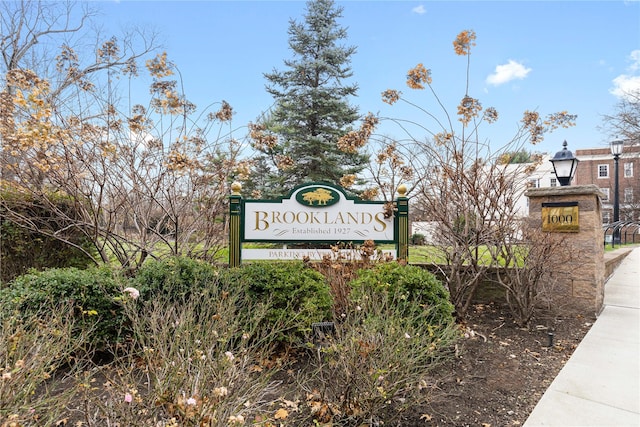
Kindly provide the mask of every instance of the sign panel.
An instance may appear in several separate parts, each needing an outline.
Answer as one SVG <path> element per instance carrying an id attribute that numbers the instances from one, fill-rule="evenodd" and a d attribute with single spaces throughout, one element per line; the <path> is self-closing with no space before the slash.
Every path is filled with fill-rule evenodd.
<path id="1" fill-rule="evenodd" d="M 336 187 L 324 184 L 309 184 L 293 190 L 289 197 L 278 201 L 254 200 L 246 200 L 243 205 L 243 241 L 337 242 L 374 240 L 379 243 L 387 243 L 394 242 L 394 217 L 385 218 L 384 202 L 368 202 L 352 200 Z"/>
<path id="2" fill-rule="evenodd" d="M 244 260 L 303 260 L 305 257 L 312 261 L 322 261 L 324 256 L 334 257 L 337 253 L 330 249 L 299 249 L 277 248 L 272 249 L 243 249 L 242 256 Z M 344 258 L 350 260 L 361 260 L 358 250 L 351 250 L 345 249 L 339 251 Z M 383 250 L 382 254 L 385 258 L 396 259 L 396 250 Z"/>
<path id="3" fill-rule="evenodd" d="M 557 203 L 542 203 L 542 230 L 552 232 L 579 232 L 579 215 L 578 202 L 559 202 Z"/>

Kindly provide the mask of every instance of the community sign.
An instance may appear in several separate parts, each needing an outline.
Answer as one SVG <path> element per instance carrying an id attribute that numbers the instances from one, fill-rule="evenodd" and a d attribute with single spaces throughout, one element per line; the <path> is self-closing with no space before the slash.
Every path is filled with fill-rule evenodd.
<path id="1" fill-rule="evenodd" d="M 266 242 L 280 241 L 289 242 L 361 242 L 372 239 L 378 243 L 394 243 L 394 228 L 393 217 L 385 214 L 383 202 L 367 202 L 355 200 L 347 196 L 341 188 L 325 184 L 307 184 L 293 190 L 288 197 L 278 201 L 260 200 L 244 200 L 244 212 L 243 241 Z"/>
<path id="2" fill-rule="evenodd" d="M 332 249 L 314 248 L 314 244 L 357 244 L 371 240 L 377 244 L 396 243 L 396 251 L 382 251 L 387 255 L 406 258 L 408 237 L 408 201 L 404 194 L 404 186 L 401 195 L 393 204 L 393 210 L 384 202 L 362 201 L 355 197 L 350 197 L 343 188 L 325 183 L 308 183 L 295 188 L 285 197 L 275 200 L 242 200 L 239 183 L 230 199 L 230 265 L 234 266 L 240 264 L 240 257 L 247 260 L 264 259 L 307 259 L 317 260 L 330 253 Z M 257 248 L 242 250 L 242 242 L 257 242 L 282 243 L 282 247 L 265 249 Z M 294 242 L 309 244 L 307 249 L 290 248 Z"/>

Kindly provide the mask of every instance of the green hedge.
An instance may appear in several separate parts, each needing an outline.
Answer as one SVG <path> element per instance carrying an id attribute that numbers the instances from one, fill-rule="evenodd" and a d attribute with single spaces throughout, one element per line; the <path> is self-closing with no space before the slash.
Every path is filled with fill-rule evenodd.
<path id="1" fill-rule="evenodd" d="M 178 302 L 200 293 L 214 282 L 218 282 L 218 269 L 205 262 L 196 260 L 186 257 L 171 257 L 158 260 L 149 259 L 140 267 L 129 284 L 140 291 L 141 300 L 145 301 L 152 297 L 163 296 L 169 301 Z"/>
<path id="2" fill-rule="evenodd" d="M 149 260 L 140 268 L 129 284 L 140 291 L 140 297 L 143 303 L 152 298 L 162 297 L 175 302 L 183 301 L 195 296 L 206 298 L 218 298 L 220 293 L 226 290 L 240 290 L 245 296 L 247 305 L 240 301 L 238 309 L 260 303 L 266 310 L 265 322 L 283 332 L 280 336 L 281 341 L 291 342 L 302 337 L 311 330 L 312 323 L 331 319 L 333 301 L 324 276 L 299 261 L 278 263 L 260 262 L 247 263 L 235 268 L 225 268 L 219 269 L 205 262 L 182 257 L 173 257 L 160 260 Z"/>
<path id="3" fill-rule="evenodd" d="M 333 302 L 329 287 L 324 276 L 306 265 L 300 261 L 292 261 L 271 263 L 264 261 L 244 264 L 238 267 L 221 271 L 222 279 L 231 286 L 239 286 L 246 289 L 247 295 L 254 302 L 262 302 L 269 305 L 266 321 L 280 325 L 284 322 L 291 324 L 287 331 L 290 335 L 281 337 L 288 341 L 303 337 L 311 331 L 313 322 L 327 321 L 331 319 Z"/>
<path id="4" fill-rule="evenodd" d="M 0 305 L 3 316 L 12 315 L 31 317 L 64 305 L 71 308 L 76 327 L 88 331 L 87 345 L 99 349 L 119 338 L 125 321 L 120 302 L 122 290 L 113 272 L 106 268 L 92 268 L 83 270 L 75 268 L 64 268 L 32 272 L 18 277 L 4 289 L 0 290 Z"/>
<path id="5" fill-rule="evenodd" d="M 351 299 L 356 302 L 367 294 L 366 290 L 373 290 L 379 293 L 388 295 L 394 298 L 400 298 L 396 303 L 401 304 L 405 301 L 412 304 L 416 303 L 430 311 L 430 318 L 437 323 L 449 323 L 453 317 L 454 308 L 450 301 L 448 292 L 441 282 L 431 273 L 417 266 L 403 265 L 396 262 L 379 263 L 372 268 L 360 270 L 356 279 L 352 280 L 349 284 L 351 288 Z"/>
<path id="6" fill-rule="evenodd" d="M 55 203 L 55 210 L 47 206 L 42 200 L 38 200 L 29 195 L 15 191 L 6 187 L 0 191 L 0 250 L 2 254 L 2 268 L 0 272 L 0 282 L 7 283 L 32 269 L 39 270 L 67 267 L 85 268 L 94 264 L 91 257 L 73 245 L 79 246 L 89 254 L 96 255 L 97 251 L 92 243 L 78 228 L 72 226 L 62 217 L 72 218 L 76 217 L 74 205 L 68 197 L 53 193 L 46 196 L 48 201 Z M 9 211 L 17 214 L 25 218 L 39 229 L 51 233 L 64 231 L 60 237 L 74 244 L 69 244 L 59 239 L 49 237 L 44 233 L 29 230 L 10 220 Z M 63 213 L 61 217 L 56 211 Z"/>

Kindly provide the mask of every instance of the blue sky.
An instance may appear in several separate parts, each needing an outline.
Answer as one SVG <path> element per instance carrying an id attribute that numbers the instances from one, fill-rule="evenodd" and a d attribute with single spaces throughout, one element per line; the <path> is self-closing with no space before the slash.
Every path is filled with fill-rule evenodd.
<path id="1" fill-rule="evenodd" d="M 353 81 L 359 84 L 359 96 L 351 101 L 363 115 L 370 111 L 385 117 L 418 121 L 432 128 L 425 115 L 413 107 L 389 106 L 381 101 L 380 93 L 387 89 L 399 89 L 416 104 L 442 117 L 442 113 L 429 92 L 410 90 L 405 84 L 407 71 L 419 63 L 432 70 L 434 89 L 450 113 L 455 115 L 456 107 L 465 90 L 466 58 L 454 54 L 452 43 L 459 31 L 472 28 L 477 34 L 476 46 L 472 49 L 469 94 L 479 99 L 484 107 L 495 107 L 500 115 L 499 122 L 482 127 L 480 137 L 498 146 L 514 137 L 523 110 L 535 110 L 544 115 L 563 110 L 578 115 L 577 126 L 548 135 L 542 144 L 528 149 L 554 153 L 562 148 L 562 141 L 566 139 L 571 150 L 605 146 L 611 138 L 597 129 L 602 123 L 602 115 L 614 113 L 621 89 L 640 88 L 640 1 L 341 1 L 336 3 L 344 9 L 340 23 L 349 33 L 345 44 L 358 47 L 352 59 Z M 134 25 L 157 29 L 170 60 L 177 64 L 184 80 L 186 96 L 200 108 L 220 100 L 228 101 L 235 110 L 234 125 L 240 127 L 256 119 L 273 104 L 273 99 L 266 91 L 263 73 L 284 68 L 283 61 L 292 57 L 288 45 L 288 27 L 290 18 L 302 23 L 306 5 L 305 1 L 123 1 L 100 2 L 101 18 L 112 28 Z M 384 121 L 377 132 L 393 138 L 405 138 L 403 131 L 390 121 Z M 243 136 L 241 128 L 235 136 Z"/>

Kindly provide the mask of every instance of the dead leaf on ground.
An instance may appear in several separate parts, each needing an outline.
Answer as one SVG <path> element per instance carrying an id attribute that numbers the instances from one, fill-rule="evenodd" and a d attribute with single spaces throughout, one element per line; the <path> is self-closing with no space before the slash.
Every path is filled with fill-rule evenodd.
<path id="1" fill-rule="evenodd" d="M 430 415 L 425 413 L 426 414 L 422 414 L 420 418 L 422 421 L 424 418 L 425 422 L 428 422 L 432 420 L 433 418 L 434 417 Z"/>
<path id="2" fill-rule="evenodd" d="M 287 418 L 289 414 L 287 410 L 283 408 L 281 408 L 275 413 L 274 418 L 277 419 L 282 419 L 282 420 Z"/>
<path id="3" fill-rule="evenodd" d="M 291 401 L 283 398 L 280 400 L 284 403 L 285 407 L 287 407 L 293 409 L 294 411 L 298 409 L 298 407 L 299 401 Z"/>

